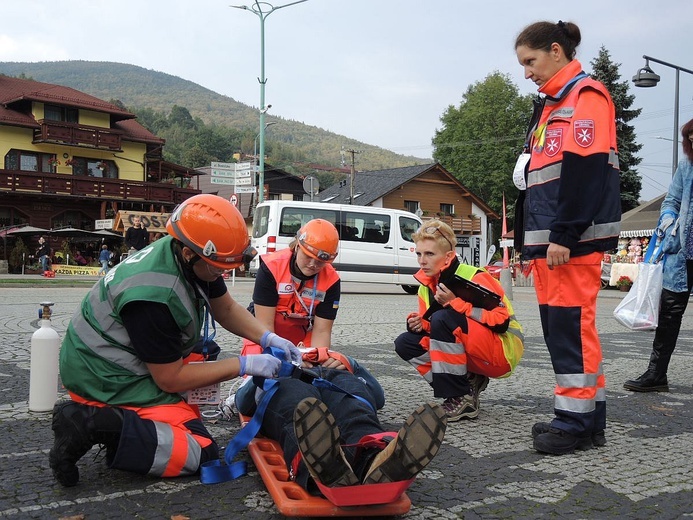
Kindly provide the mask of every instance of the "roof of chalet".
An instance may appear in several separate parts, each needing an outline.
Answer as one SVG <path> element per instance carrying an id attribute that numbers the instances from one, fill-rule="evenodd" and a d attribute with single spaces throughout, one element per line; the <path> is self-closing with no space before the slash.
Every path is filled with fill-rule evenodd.
<path id="1" fill-rule="evenodd" d="M 474 203 L 488 216 L 499 218 L 498 214 L 491 209 L 486 203 L 467 189 L 439 163 L 428 163 L 430 164 L 419 165 L 374 171 L 356 172 L 354 186 L 354 202 L 360 205 L 369 205 L 418 177 L 435 170 L 448 176 L 460 189 L 469 194 Z M 343 181 L 326 189 L 318 194 L 318 201 L 344 204 L 349 202 L 351 188 L 349 181 Z"/>
<path id="2" fill-rule="evenodd" d="M 156 136 L 135 120 L 135 115 L 113 104 L 74 89 L 68 87 L 24 79 L 9 77 L 0 75 L 0 124 L 36 128 L 40 126 L 28 109 L 23 106 L 31 102 L 39 102 L 105 113 L 109 114 L 114 128 L 124 132 L 123 137 L 129 140 L 164 144 L 164 140 Z"/>
<path id="3" fill-rule="evenodd" d="M 622 214 L 620 237 L 644 237 L 653 235 L 659 219 L 661 205 L 666 195 L 662 194 L 656 198 L 642 204 Z"/>

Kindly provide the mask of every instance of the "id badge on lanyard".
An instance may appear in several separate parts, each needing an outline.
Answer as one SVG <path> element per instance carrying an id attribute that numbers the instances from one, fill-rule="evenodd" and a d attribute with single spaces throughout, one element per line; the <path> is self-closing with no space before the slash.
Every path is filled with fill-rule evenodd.
<path id="1" fill-rule="evenodd" d="M 515 185 L 518 189 L 523 191 L 527 189 L 525 177 L 525 172 L 526 166 L 530 159 L 531 153 L 522 153 L 518 158 L 513 171 L 513 181 Z"/>

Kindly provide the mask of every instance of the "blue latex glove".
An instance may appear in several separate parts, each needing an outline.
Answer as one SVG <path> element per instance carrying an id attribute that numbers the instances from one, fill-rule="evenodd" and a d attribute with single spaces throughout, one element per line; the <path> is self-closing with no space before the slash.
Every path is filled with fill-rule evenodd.
<path id="1" fill-rule="evenodd" d="M 281 349 L 285 355 L 286 361 L 295 363 L 296 364 L 300 364 L 302 360 L 302 355 L 300 351 L 293 343 L 286 339 L 281 337 L 276 334 L 269 331 L 266 331 L 263 335 L 260 343 L 263 350 L 269 347 L 275 347 Z"/>
<path id="2" fill-rule="evenodd" d="M 278 375 L 281 365 L 281 361 L 275 357 L 269 354 L 257 354 L 259 355 L 241 356 L 239 357 L 240 367 L 240 376 L 248 375 L 253 376 L 258 376 L 268 378 L 274 378 Z"/>

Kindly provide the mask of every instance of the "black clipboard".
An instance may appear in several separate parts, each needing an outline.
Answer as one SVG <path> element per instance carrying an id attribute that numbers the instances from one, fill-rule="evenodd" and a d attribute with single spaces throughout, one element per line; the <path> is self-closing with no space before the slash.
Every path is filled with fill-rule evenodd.
<path id="1" fill-rule="evenodd" d="M 458 297 L 472 304 L 472 306 L 487 310 L 491 310 L 497 307 L 501 304 L 501 297 L 492 291 L 476 283 L 454 274 L 453 277 L 446 280 L 441 280 L 442 283 Z M 422 318 L 428 320 L 432 314 L 443 307 L 434 300 Z"/>

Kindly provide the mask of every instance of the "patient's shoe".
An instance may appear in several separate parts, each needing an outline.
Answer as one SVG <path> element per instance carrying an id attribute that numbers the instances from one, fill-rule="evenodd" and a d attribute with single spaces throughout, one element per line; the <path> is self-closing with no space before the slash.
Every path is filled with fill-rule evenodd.
<path id="1" fill-rule="evenodd" d="M 324 403 L 315 398 L 311 397 L 303 400 L 298 404 L 294 412 L 294 429 L 298 442 L 298 446 L 310 475 L 317 481 L 329 487 L 358 485 L 359 481 L 348 462 L 340 445 L 340 433 L 334 417 Z"/>
<path id="2" fill-rule="evenodd" d="M 367 473 L 363 483 L 368 484 L 392 482 L 408 480 L 416 476 L 431 461 L 438 451 L 443 440 L 447 423 L 446 411 L 439 405 L 434 403 L 426 403 L 415 410 L 409 417 L 399 431 L 397 437 L 386 446 L 374 459 Z"/>

